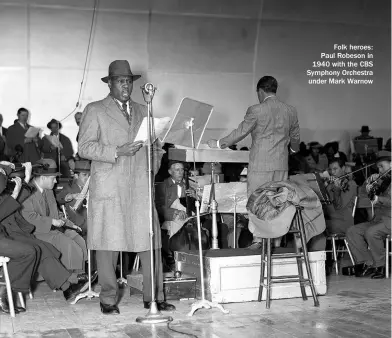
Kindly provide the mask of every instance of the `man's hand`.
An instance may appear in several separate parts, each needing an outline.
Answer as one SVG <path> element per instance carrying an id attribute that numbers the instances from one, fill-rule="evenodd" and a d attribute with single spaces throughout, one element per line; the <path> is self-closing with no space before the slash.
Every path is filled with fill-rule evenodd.
<path id="1" fill-rule="evenodd" d="M 22 181 L 20 177 L 16 177 L 11 180 L 14 182 L 15 182 L 15 186 L 13 192 L 11 196 L 16 200 L 19 195 L 20 191 L 22 187 Z"/>
<path id="2" fill-rule="evenodd" d="M 15 165 L 13 163 L 6 161 L 0 161 L 0 165 L 8 166 L 12 168 L 13 169 L 15 169 Z"/>
<path id="3" fill-rule="evenodd" d="M 174 217 L 173 215 L 174 220 L 185 220 L 187 217 L 187 215 L 185 211 L 180 210 L 176 210 L 174 213 Z"/>
<path id="4" fill-rule="evenodd" d="M 75 163 L 74 159 L 69 159 L 68 162 L 68 164 L 71 170 L 74 171 L 75 167 Z"/>
<path id="5" fill-rule="evenodd" d="M 207 141 L 207 145 L 211 148 L 218 148 L 218 140 L 215 139 L 211 139 Z"/>
<path id="6" fill-rule="evenodd" d="M 28 184 L 31 178 L 32 170 L 32 166 L 31 162 L 25 162 L 27 163 L 22 163 L 22 165 L 25 169 L 25 182 Z"/>
<path id="7" fill-rule="evenodd" d="M 117 155 L 120 156 L 131 156 L 135 155 L 136 152 L 140 150 L 144 143 L 143 141 L 135 141 L 137 142 L 127 143 L 122 146 L 117 148 Z"/>
<path id="8" fill-rule="evenodd" d="M 80 193 L 77 193 L 73 194 L 67 194 L 65 197 L 65 201 L 68 202 L 72 201 L 73 200 L 78 198 L 79 194 Z"/>
<path id="9" fill-rule="evenodd" d="M 60 219 L 52 219 L 52 225 L 55 227 L 62 227 L 65 223 L 66 222 Z"/>
<path id="10" fill-rule="evenodd" d="M 33 142 L 33 138 L 27 137 L 25 137 L 24 142 L 25 143 L 32 143 Z"/>
<path id="11" fill-rule="evenodd" d="M 189 189 L 185 190 L 186 195 L 190 197 L 192 197 L 196 199 L 196 193 L 194 189 Z"/>

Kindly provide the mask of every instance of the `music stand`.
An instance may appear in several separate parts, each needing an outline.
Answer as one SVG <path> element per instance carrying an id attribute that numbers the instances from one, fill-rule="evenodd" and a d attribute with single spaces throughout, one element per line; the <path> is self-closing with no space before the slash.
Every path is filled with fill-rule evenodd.
<path id="1" fill-rule="evenodd" d="M 378 140 L 374 138 L 375 139 L 355 140 L 353 141 L 354 145 L 354 149 L 356 153 L 360 155 L 362 159 L 365 158 L 364 164 L 367 164 L 367 158 L 369 154 L 374 154 L 378 152 Z M 365 179 L 369 178 L 368 177 L 368 170 L 366 166 L 365 171 Z"/>

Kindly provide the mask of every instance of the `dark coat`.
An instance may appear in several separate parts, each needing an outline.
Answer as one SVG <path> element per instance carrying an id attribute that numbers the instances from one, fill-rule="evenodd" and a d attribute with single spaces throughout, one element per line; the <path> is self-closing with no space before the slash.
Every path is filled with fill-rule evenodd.
<path id="1" fill-rule="evenodd" d="M 178 197 L 178 193 L 177 186 L 173 181 L 171 177 L 164 179 L 164 182 L 160 183 L 156 185 L 155 202 L 160 221 L 162 223 L 166 221 L 173 221 L 176 209 L 170 207 L 173 203 Z M 185 191 L 185 186 L 186 185 L 182 184 L 182 188 L 183 194 Z"/>
<path id="2" fill-rule="evenodd" d="M 13 125 L 8 128 L 7 137 L 7 146 L 9 150 L 9 156 L 13 156 L 16 154 L 15 147 L 19 144 L 23 150 L 23 154 L 19 160 L 21 163 L 28 162 L 34 163 L 38 161 L 41 157 L 41 153 L 42 141 L 38 136 L 37 142 L 25 143 L 25 136 L 24 136 L 30 125 L 27 125 L 27 129 L 25 129 L 21 126 L 19 122 L 16 121 Z"/>
<path id="3" fill-rule="evenodd" d="M 65 157 L 65 160 L 68 160 L 72 158 L 74 153 L 72 143 L 70 139 L 66 136 L 64 134 L 60 133 L 60 142 L 64 148 L 60 150 L 60 155 Z M 51 146 L 52 145 L 50 141 L 45 137 L 43 139 L 42 148 L 43 158 L 48 158 L 53 159 L 57 164 L 58 160 L 58 154 L 57 149 L 52 149 Z M 64 161 L 64 159 L 61 160 Z"/>

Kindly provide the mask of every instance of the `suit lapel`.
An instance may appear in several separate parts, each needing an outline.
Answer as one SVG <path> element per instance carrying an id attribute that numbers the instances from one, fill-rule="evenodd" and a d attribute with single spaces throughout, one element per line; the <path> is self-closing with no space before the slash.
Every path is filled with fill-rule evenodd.
<path id="1" fill-rule="evenodd" d="M 115 102 L 113 98 L 109 95 L 103 100 L 103 103 L 107 109 L 105 111 L 106 114 L 120 125 L 123 129 L 128 131 L 129 127 L 129 126 L 128 122 L 120 109 Z"/>

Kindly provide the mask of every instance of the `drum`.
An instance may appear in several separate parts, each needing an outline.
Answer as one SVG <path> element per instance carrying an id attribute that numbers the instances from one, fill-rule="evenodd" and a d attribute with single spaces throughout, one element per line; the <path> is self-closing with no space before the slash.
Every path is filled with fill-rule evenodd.
<path id="1" fill-rule="evenodd" d="M 298 183 L 300 183 L 308 185 L 317 195 L 319 199 L 322 204 L 331 204 L 331 201 L 328 193 L 324 184 L 324 182 L 318 173 L 311 173 L 307 174 L 301 174 L 290 176 L 289 179 Z"/>

